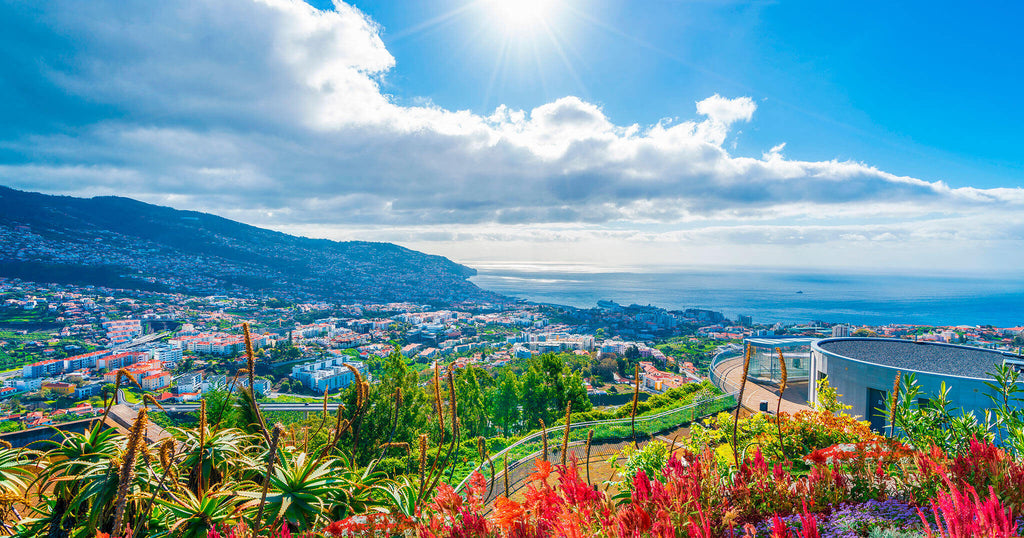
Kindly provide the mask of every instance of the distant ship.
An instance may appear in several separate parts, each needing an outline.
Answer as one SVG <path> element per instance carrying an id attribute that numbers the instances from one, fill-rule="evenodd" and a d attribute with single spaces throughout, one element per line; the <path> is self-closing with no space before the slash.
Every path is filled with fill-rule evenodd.
<path id="1" fill-rule="evenodd" d="M 796 291 L 797 294 L 803 294 L 803 291 L 801 290 Z"/>

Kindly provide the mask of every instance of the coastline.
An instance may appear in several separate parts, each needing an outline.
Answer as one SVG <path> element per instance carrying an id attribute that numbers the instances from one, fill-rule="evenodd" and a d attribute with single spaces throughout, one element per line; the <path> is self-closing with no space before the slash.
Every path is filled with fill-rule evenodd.
<path id="1" fill-rule="evenodd" d="M 814 321 L 861 324 L 970 325 L 1018 326 L 1024 322 L 1024 279 L 1019 278 L 878 274 L 694 270 L 671 272 L 621 272 L 575 271 L 530 267 L 524 268 L 478 266 L 478 274 L 469 280 L 486 290 L 537 303 L 560 305 L 586 309 L 596 307 L 599 300 L 611 300 L 626 305 L 633 304 L 650 305 L 670 310 L 700 308 L 721 311 L 730 319 L 740 315 L 752 315 L 758 323 L 800 323 Z"/>

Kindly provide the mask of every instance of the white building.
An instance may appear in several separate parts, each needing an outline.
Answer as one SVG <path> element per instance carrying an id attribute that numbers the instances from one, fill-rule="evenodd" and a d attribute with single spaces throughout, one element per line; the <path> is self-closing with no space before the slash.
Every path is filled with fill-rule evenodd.
<path id="1" fill-rule="evenodd" d="M 41 378 L 30 378 L 28 379 L 17 379 L 14 386 L 18 391 L 29 392 L 39 391 L 44 380 Z"/>
<path id="2" fill-rule="evenodd" d="M 361 362 L 350 362 L 342 358 L 334 358 L 317 362 L 294 366 L 292 370 L 292 377 L 296 378 L 307 388 L 317 393 L 322 393 L 326 390 L 333 391 L 347 387 L 354 381 L 355 377 L 351 370 L 345 364 L 349 364 L 358 370 L 362 375 L 366 375 L 365 365 Z"/>
<path id="3" fill-rule="evenodd" d="M 851 335 L 850 326 L 841 324 L 832 327 L 831 334 L 832 337 L 848 337 Z"/>
<path id="4" fill-rule="evenodd" d="M 140 320 L 126 319 L 124 320 L 115 320 L 104 322 L 102 324 L 107 333 L 107 337 L 110 341 L 111 346 L 122 345 L 128 343 L 142 335 L 143 331 Z"/>
<path id="5" fill-rule="evenodd" d="M 183 353 L 181 348 L 163 344 L 165 345 L 156 346 L 149 349 L 149 353 L 152 359 L 163 361 L 165 368 L 172 369 L 183 359 Z"/>
<path id="6" fill-rule="evenodd" d="M 183 374 L 177 377 L 175 380 L 177 384 L 177 391 L 180 393 L 185 393 L 202 392 L 203 377 L 202 372 L 195 371 Z"/>
<path id="7" fill-rule="evenodd" d="M 595 340 L 593 336 L 589 335 L 584 335 L 564 333 L 523 333 L 518 339 L 529 351 L 542 353 L 547 352 L 559 352 L 580 350 L 589 352 L 593 350 L 595 346 Z"/>

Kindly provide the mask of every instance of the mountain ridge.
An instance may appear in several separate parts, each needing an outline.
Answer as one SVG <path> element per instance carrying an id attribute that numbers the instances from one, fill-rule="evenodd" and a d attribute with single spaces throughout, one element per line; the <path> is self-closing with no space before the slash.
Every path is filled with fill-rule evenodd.
<path id="1" fill-rule="evenodd" d="M 77 197 L 27 192 L 0 185 L 0 276 L 23 278 L 41 272 L 73 273 L 73 267 L 100 269 L 121 286 L 196 294 L 229 293 L 282 296 L 298 299 L 381 301 L 415 301 L 442 304 L 470 300 L 493 300 L 501 298 L 467 281 L 477 271 L 440 256 L 422 253 L 391 243 L 360 241 L 345 242 L 296 236 L 247 224 L 212 214 L 160 206 L 120 196 Z M 87 280 L 105 280 L 94 275 Z"/>

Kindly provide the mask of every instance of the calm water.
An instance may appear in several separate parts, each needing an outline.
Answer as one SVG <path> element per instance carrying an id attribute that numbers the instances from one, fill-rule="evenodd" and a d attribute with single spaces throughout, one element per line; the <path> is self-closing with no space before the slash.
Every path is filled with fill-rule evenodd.
<path id="1" fill-rule="evenodd" d="M 998 278 L 986 279 L 957 277 L 836 274 L 805 274 L 746 271 L 694 271 L 663 273 L 579 272 L 574 271 L 478 267 L 479 274 L 471 280 L 483 288 L 530 301 L 568 305 L 584 308 L 595 307 L 598 300 L 607 299 L 623 304 L 649 304 L 669 309 L 704 308 L 721 311 L 733 320 L 739 314 L 752 315 L 755 322 L 806 322 L 814 320 L 860 324 L 906 323 L 948 325 L 990 324 L 1000 327 L 1024 325 L 1024 278 Z"/>

